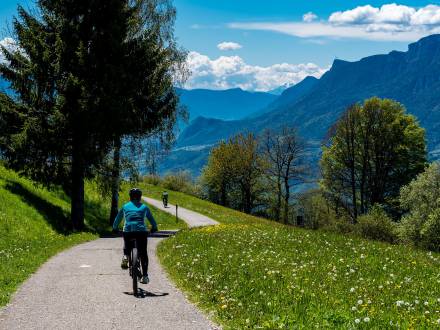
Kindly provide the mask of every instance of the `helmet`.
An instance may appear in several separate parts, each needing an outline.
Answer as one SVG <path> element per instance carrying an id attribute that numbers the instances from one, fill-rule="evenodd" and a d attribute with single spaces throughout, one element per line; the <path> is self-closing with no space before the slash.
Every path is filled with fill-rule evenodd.
<path id="1" fill-rule="evenodd" d="M 130 199 L 133 200 L 140 200 L 142 195 L 142 191 L 138 188 L 132 188 L 129 192 Z"/>

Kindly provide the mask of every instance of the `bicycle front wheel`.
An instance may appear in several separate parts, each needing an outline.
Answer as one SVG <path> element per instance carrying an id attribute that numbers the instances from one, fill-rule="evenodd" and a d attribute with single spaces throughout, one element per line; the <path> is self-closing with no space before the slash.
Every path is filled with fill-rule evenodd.
<path id="1" fill-rule="evenodd" d="M 135 246 L 132 250 L 132 270 L 131 274 L 132 278 L 133 292 L 134 296 L 137 296 L 138 290 L 138 263 L 139 265 L 138 251 L 136 247 Z"/>

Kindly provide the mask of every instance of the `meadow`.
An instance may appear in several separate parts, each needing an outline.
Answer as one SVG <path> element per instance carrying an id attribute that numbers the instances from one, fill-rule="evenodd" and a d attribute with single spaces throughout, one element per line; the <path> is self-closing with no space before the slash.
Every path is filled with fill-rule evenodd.
<path id="1" fill-rule="evenodd" d="M 214 214 L 208 209 L 202 211 L 223 224 L 217 226 L 183 231 L 159 245 L 159 257 L 172 278 L 189 296 L 193 301 L 227 329 L 308 329 L 312 328 L 345 329 L 425 329 L 440 328 L 440 255 L 402 245 L 394 245 L 320 231 L 314 231 L 278 225 L 246 215 L 239 216 L 239 212 L 217 206 Z M 203 208 L 210 208 L 211 203 L 178 193 L 170 192 L 170 201 L 199 211 Z M 157 187 L 146 187 L 156 198 L 161 189 Z"/>

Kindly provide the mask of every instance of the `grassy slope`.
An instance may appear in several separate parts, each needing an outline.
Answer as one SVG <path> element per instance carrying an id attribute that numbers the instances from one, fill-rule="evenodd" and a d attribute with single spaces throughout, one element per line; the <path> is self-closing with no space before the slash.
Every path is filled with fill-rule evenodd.
<path id="1" fill-rule="evenodd" d="M 223 223 L 219 226 L 185 231 L 162 243 L 159 248 L 159 257 L 173 279 L 202 307 L 214 313 L 216 319 L 227 328 L 235 329 L 254 328 L 280 329 L 313 328 L 363 329 L 412 328 L 422 329 L 439 327 L 440 319 L 440 255 L 417 250 L 404 246 L 393 246 L 386 244 L 317 231 L 309 231 L 296 228 L 280 226 L 181 194 L 172 192 L 170 196 L 170 202 L 204 213 Z M 149 186 L 144 189 L 154 197 L 160 197 L 161 188 Z"/>
<path id="2" fill-rule="evenodd" d="M 97 195 L 90 191 L 90 186 L 87 187 L 88 195 L 86 213 L 86 223 L 91 231 L 80 233 L 70 233 L 64 229 L 63 223 L 67 222 L 70 214 L 70 204 L 67 196 L 61 191 L 50 191 L 36 186 L 28 180 L 19 177 L 15 173 L 0 167 L 0 298 L 0 306 L 5 305 L 16 288 L 46 260 L 61 250 L 79 243 L 97 238 L 96 230 L 103 229 L 102 221 L 105 211 L 100 205 Z"/>

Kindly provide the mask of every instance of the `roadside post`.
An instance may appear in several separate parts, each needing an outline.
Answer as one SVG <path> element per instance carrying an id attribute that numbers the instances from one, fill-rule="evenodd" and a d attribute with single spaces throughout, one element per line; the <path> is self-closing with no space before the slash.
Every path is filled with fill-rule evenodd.
<path id="1" fill-rule="evenodd" d="M 178 206 L 176 203 L 176 223 L 178 223 Z"/>

